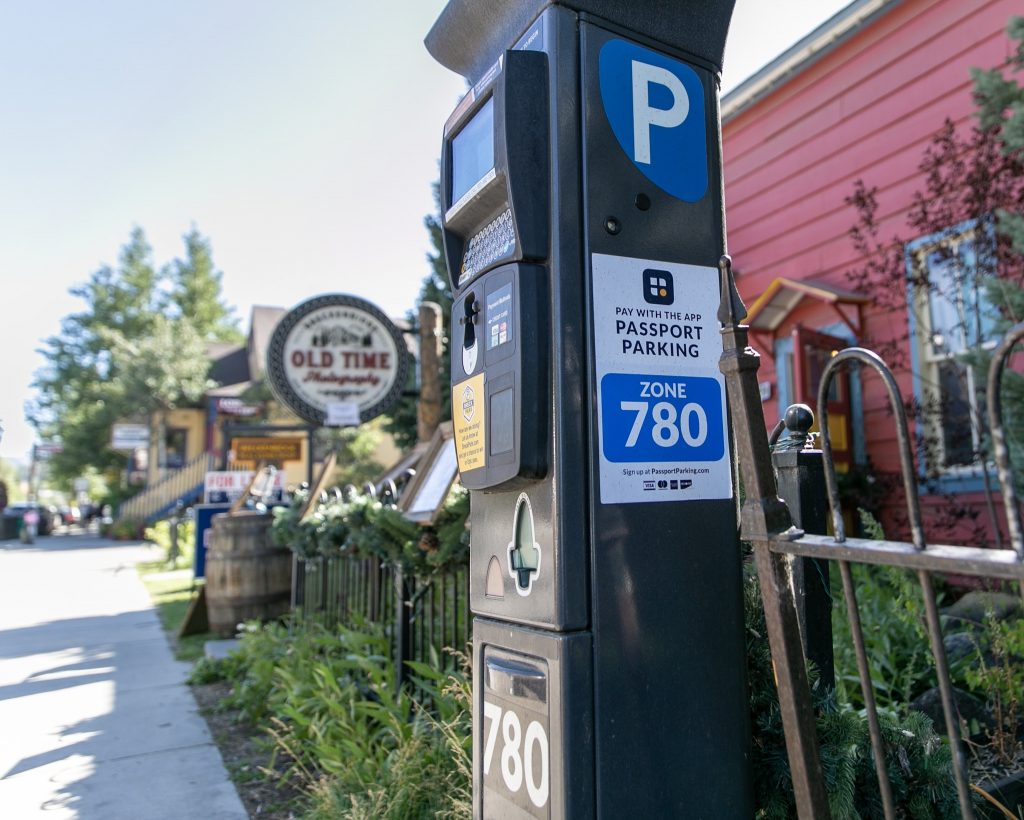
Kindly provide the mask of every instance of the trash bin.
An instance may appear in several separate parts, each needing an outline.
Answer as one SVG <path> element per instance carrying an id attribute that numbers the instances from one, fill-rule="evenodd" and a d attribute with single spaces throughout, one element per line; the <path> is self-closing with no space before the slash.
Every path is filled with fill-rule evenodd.
<path id="1" fill-rule="evenodd" d="M 17 538 L 21 519 L 13 516 L 0 516 L 0 540 L 8 540 Z"/>

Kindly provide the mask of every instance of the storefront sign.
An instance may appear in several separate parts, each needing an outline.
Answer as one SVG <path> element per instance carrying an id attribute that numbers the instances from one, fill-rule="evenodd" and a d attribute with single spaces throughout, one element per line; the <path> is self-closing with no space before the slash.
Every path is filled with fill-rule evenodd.
<path id="1" fill-rule="evenodd" d="M 149 448 L 150 432 L 148 425 L 131 423 L 113 424 L 111 438 L 111 448 L 117 450 L 132 450 Z"/>
<path id="2" fill-rule="evenodd" d="M 230 503 L 234 501 L 246 490 L 253 475 L 253 471 L 247 470 L 238 471 L 211 471 L 206 473 L 204 485 L 204 503 Z M 273 489 L 269 499 L 265 499 L 265 503 L 272 504 L 281 504 L 285 487 L 285 475 L 283 471 L 279 471 L 274 474 Z"/>
<path id="3" fill-rule="evenodd" d="M 36 444 L 34 447 L 35 455 L 38 460 L 47 460 L 52 456 L 63 452 L 63 444 L 48 442 L 46 443 Z"/>
<path id="4" fill-rule="evenodd" d="M 244 403 L 241 399 L 235 398 L 219 398 L 216 402 L 216 410 L 218 414 L 242 417 L 248 417 L 258 415 L 261 411 L 261 407 L 257 405 L 252 405 Z"/>
<path id="5" fill-rule="evenodd" d="M 318 425 L 325 425 L 328 405 L 342 403 L 357 404 L 360 421 L 365 422 L 388 410 L 399 398 L 406 381 L 410 358 L 400 331 L 376 306 L 358 297 L 338 294 L 317 297 L 299 305 L 283 317 L 273 332 L 267 355 L 267 377 L 276 397 L 302 419 Z"/>
<path id="6" fill-rule="evenodd" d="M 233 461 L 254 462 L 262 461 L 281 462 L 302 460 L 302 438 L 296 437 L 245 437 L 232 439 L 230 451 Z"/>

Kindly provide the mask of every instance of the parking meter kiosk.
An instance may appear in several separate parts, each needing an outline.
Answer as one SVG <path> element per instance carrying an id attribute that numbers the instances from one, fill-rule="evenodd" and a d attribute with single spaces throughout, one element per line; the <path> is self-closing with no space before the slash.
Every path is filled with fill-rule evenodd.
<path id="1" fill-rule="evenodd" d="M 717 83 L 732 2 L 656 2 L 451 0 L 426 39 L 432 55 L 472 84 L 444 127 L 441 178 L 444 250 L 455 299 L 451 327 L 453 427 L 462 482 L 471 492 L 471 598 L 474 620 L 474 811 L 477 818 L 678 817 L 748 818 L 752 815 L 740 563 L 724 389 L 719 371 L 718 258 L 725 251 Z"/>

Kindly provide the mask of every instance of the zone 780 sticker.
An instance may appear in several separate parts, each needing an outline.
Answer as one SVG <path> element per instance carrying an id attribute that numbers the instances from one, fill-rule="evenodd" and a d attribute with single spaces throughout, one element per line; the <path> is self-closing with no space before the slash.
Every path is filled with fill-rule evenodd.
<path id="1" fill-rule="evenodd" d="M 602 447 L 604 457 L 612 462 L 710 462 L 722 458 L 724 451 L 722 387 L 716 379 L 692 376 L 680 377 L 614 373 L 607 373 L 601 380 Z"/>

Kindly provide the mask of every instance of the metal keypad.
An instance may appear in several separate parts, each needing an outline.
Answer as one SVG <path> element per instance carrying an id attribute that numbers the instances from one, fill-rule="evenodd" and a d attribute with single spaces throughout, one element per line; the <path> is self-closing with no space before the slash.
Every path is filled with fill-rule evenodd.
<path id="1" fill-rule="evenodd" d="M 464 282 L 489 267 L 495 262 L 508 256 L 515 250 L 515 233 L 512 221 L 511 209 L 507 209 L 488 224 L 469 240 L 463 261 L 459 282 Z"/>

